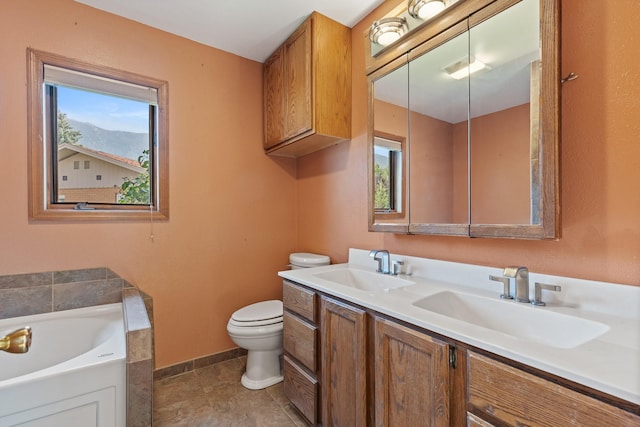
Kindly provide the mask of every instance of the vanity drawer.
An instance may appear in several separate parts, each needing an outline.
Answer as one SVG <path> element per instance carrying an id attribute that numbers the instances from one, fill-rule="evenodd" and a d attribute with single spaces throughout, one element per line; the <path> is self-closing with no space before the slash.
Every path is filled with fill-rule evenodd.
<path id="1" fill-rule="evenodd" d="M 583 427 L 620 426 L 640 426 L 640 417 L 562 386 L 469 351 L 468 360 L 468 397 L 470 405 L 478 411 L 487 415 L 489 419 L 497 419 L 509 425 L 548 426 L 579 425 Z"/>
<path id="2" fill-rule="evenodd" d="M 301 287 L 287 281 L 283 281 L 283 304 L 286 309 L 296 313 L 313 323 L 315 323 L 316 315 L 316 293 L 310 290 Z"/>
<path id="3" fill-rule="evenodd" d="M 317 336 L 317 328 L 294 315 L 285 311 L 283 315 L 283 346 L 285 350 L 299 361 L 303 365 L 313 372 L 317 370 L 316 350 Z"/>
<path id="4" fill-rule="evenodd" d="M 294 405 L 314 426 L 318 424 L 318 394 L 319 388 L 317 379 L 311 376 L 303 369 L 299 367 L 295 361 L 284 355 L 283 362 L 284 378 L 284 382 L 283 386 L 285 395 Z"/>

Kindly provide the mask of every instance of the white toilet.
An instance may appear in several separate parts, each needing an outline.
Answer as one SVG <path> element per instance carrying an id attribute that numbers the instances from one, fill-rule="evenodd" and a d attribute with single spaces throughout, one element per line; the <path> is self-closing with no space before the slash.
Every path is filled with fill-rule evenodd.
<path id="1" fill-rule="evenodd" d="M 228 322 L 227 329 L 229 335 L 236 345 L 247 350 L 247 357 L 246 372 L 242 375 L 241 382 L 243 386 L 249 389 L 262 389 L 275 384 L 283 380 L 280 357 L 283 351 L 282 347 L 283 327 L 283 308 L 282 301 L 276 300 L 270 300 L 252 304 L 235 311 Z M 331 262 L 327 256 L 305 253 L 295 253 L 290 255 L 290 265 L 292 269 L 327 265 Z"/>

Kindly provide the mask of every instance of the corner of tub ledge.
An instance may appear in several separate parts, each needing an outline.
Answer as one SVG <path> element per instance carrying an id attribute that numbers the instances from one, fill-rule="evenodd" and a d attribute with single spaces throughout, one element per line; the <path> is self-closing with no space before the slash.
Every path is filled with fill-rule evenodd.
<path id="1" fill-rule="evenodd" d="M 125 319 L 125 327 L 127 331 L 141 330 L 146 329 L 151 329 L 151 323 L 143 297 L 138 288 L 133 287 L 131 288 L 124 288 L 122 291 L 122 300 Z"/>
<path id="2" fill-rule="evenodd" d="M 150 319 L 152 306 L 147 306 L 146 302 L 150 302 L 151 298 L 136 287 L 127 287 L 122 290 L 122 299 L 125 328 L 127 339 L 127 408 L 126 413 L 127 425 L 151 425 L 153 409 L 153 371 L 155 363 L 153 344 L 153 324 Z"/>

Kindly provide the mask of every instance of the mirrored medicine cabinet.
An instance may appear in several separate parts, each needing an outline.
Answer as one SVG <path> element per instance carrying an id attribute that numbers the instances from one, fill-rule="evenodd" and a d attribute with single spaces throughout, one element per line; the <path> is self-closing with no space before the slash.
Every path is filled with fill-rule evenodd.
<path id="1" fill-rule="evenodd" d="M 458 0 L 438 15 L 417 25 L 393 44 L 382 48 L 370 40 L 369 32 L 365 32 L 369 101 L 369 230 L 398 233 L 531 239 L 559 238 L 559 9 L 558 0 Z M 407 10 L 405 3 L 389 14 L 396 17 Z"/>

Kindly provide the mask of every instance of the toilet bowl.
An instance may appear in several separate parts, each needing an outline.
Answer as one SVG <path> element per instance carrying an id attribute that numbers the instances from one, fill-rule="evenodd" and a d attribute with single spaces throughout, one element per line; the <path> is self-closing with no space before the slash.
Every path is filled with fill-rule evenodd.
<path id="1" fill-rule="evenodd" d="M 242 385 L 249 389 L 262 389 L 275 384 L 283 380 L 281 363 L 281 356 L 283 352 L 283 305 L 281 300 L 270 300 L 252 304 L 235 311 L 229 320 L 227 326 L 227 330 L 230 337 L 236 345 L 247 350 L 246 370 L 241 379 Z M 329 257 L 321 255 L 306 253 L 295 253 L 290 255 L 291 268 L 303 268 L 330 264 Z"/>
<path id="2" fill-rule="evenodd" d="M 242 385 L 249 389 L 260 389 L 268 387 L 283 380 L 281 369 L 280 358 L 282 351 L 283 311 L 282 302 L 278 300 L 270 300 L 249 305 L 234 312 L 229 321 L 227 327 L 228 334 L 235 344 L 247 350 L 247 357 L 246 370 L 241 379 Z"/>

